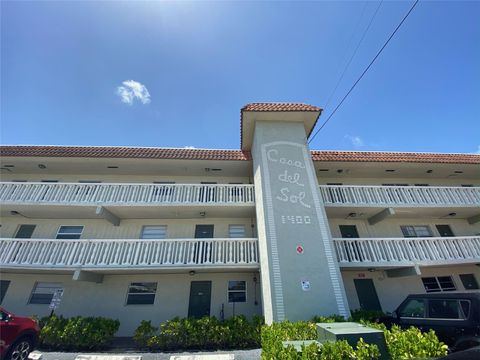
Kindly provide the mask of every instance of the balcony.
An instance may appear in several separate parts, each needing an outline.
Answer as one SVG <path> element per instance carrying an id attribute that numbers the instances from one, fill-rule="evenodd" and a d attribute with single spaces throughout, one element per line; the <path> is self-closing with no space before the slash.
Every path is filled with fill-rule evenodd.
<path id="1" fill-rule="evenodd" d="M 337 238 L 333 239 L 339 265 L 343 268 L 380 267 L 392 267 L 413 266 L 415 265 L 424 266 L 456 264 L 473 264 L 480 263 L 480 236 L 468 236 L 464 237 L 436 237 L 414 238 L 361 238 L 353 239 Z"/>
<path id="2" fill-rule="evenodd" d="M 443 207 L 447 206 L 464 207 L 480 207 L 480 187 L 460 187 L 408 186 L 376 186 L 342 185 L 321 185 L 320 189 L 325 206 L 348 206 L 401 207 Z"/>
<path id="3" fill-rule="evenodd" d="M 327 214 L 331 218 L 344 218 L 368 219 L 370 224 L 372 225 L 390 216 L 398 218 L 427 217 L 464 219 L 472 224 L 480 221 L 480 187 L 454 187 L 414 186 L 373 186 L 351 185 L 321 185 L 320 190 Z"/>
<path id="4" fill-rule="evenodd" d="M 253 215 L 255 202 L 254 185 L 249 184 L 141 184 L 97 183 L 93 184 L 77 183 L 0 182 L 0 200 L 3 210 L 2 216 L 7 216 L 13 211 L 29 217 L 53 218 L 57 217 L 78 218 L 94 218 L 97 207 L 103 207 L 120 219 L 127 218 L 193 218 L 201 212 L 209 211 L 209 216 L 232 217 L 247 217 Z"/>
<path id="5" fill-rule="evenodd" d="M 2 238 L 0 242 L 0 267 L 4 270 L 10 269 L 65 270 L 83 270 L 100 272 L 141 270 L 146 271 L 193 269 L 232 269 L 236 270 L 249 269 L 259 269 L 258 240 L 253 238 L 177 239 L 102 239 L 82 240 L 38 239 L 20 239 Z"/>

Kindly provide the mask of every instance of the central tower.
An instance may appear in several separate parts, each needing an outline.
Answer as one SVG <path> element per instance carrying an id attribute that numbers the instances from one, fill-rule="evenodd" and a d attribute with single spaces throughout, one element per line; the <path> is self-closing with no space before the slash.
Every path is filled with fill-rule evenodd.
<path id="1" fill-rule="evenodd" d="M 263 307 L 266 323 L 287 320 L 307 320 L 316 315 L 328 315 L 337 314 L 349 317 L 349 310 L 340 272 L 335 255 L 328 223 L 319 189 L 318 183 L 310 152 L 307 145 L 307 136 L 312 130 L 321 112 L 320 108 L 302 104 L 249 104 L 242 109 L 242 150 L 250 150 L 253 158 L 257 222 L 261 264 L 261 276 Z"/>

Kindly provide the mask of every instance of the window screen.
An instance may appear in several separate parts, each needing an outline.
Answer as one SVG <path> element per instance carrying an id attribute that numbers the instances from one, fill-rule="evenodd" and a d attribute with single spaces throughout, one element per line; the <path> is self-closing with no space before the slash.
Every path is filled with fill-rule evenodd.
<path id="1" fill-rule="evenodd" d="M 422 278 L 422 281 L 424 285 L 425 289 L 427 293 L 432 292 L 448 291 L 452 291 L 456 290 L 455 284 L 454 284 L 452 279 L 451 276 L 443 276 L 441 277 L 426 277 Z"/>
<path id="2" fill-rule="evenodd" d="M 416 226 L 407 225 L 405 226 L 401 226 L 402 234 L 403 232 L 404 237 L 431 237 L 432 235 L 430 228 L 426 225 L 422 225 Z"/>
<path id="3" fill-rule="evenodd" d="M 81 235 L 83 231 L 83 226 L 60 226 L 56 238 L 59 239 L 80 239 Z"/>
<path id="4" fill-rule="evenodd" d="M 246 281 L 229 281 L 228 284 L 228 303 L 246 302 Z"/>
<path id="5" fill-rule="evenodd" d="M 229 237 L 232 238 L 244 238 L 245 236 L 245 225 L 229 225 Z"/>
<path id="6" fill-rule="evenodd" d="M 167 235 L 167 226 L 165 225 L 154 225 L 150 226 L 145 226 L 142 228 L 141 239 L 165 239 Z"/>
<path id="7" fill-rule="evenodd" d="M 130 284 L 128 291 L 127 298 L 127 305 L 133 305 L 152 304 L 154 303 L 157 286 L 157 283 L 153 282 L 136 282 Z"/>
<path id="8" fill-rule="evenodd" d="M 57 289 L 63 289 L 62 283 L 56 282 L 37 282 L 34 286 L 30 299 L 29 304 L 50 304 L 54 294 Z"/>

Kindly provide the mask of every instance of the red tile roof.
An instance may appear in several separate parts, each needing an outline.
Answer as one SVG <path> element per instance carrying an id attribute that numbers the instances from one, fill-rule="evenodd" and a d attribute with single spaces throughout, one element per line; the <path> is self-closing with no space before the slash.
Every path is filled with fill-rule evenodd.
<path id="1" fill-rule="evenodd" d="M 92 158 L 134 158 L 157 159 L 204 160 L 217 160 L 244 161 L 251 160 L 251 155 L 249 151 L 232 150 L 193 149 L 173 148 L 151 148 L 129 147 L 61 146 L 2 145 L 0 149 L 0 156 L 5 157 L 69 157 Z M 312 155 L 313 161 L 330 162 L 395 162 L 428 163 L 475 164 L 480 164 L 480 154 L 450 154 L 428 153 L 382 152 L 338 151 L 321 151 L 313 150 Z"/>
<path id="2" fill-rule="evenodd" d="M 322 110 L 320 107 L 302 103 L 250 103 L 241 108 L 240 121 L 240 138 L 241 148 L 243 148 L 243 113 L 246 112 L 318 112 L 317 118 L 309 133 L 307 137 L 309 137 L 314 128 Z"/>
<path id="3" fill-rule="evenodd" d="M 299 111 L 306 112 L 304 111 L 310 112 L 308 111 L 317 112 L 322 111 L 322 109 L 316 106 L 300 103 L 251 103 L 244 106 L 240 111 L 250 111 L 255 112 L 253 111 L 265 112 L 269 111 L 274 112 Z"/>
<path id="4" fill-rule="evenodd" d="M 372 152 L 350 151 L 314 151 L 311 152 L 313 161 L 336 162 L 397 162 L 420 163 L 444 163 L 467 164 L 480 164 L 480 155 L 474 154 L 452 154 L 433 153 L 401 152 Z"/>
<path id="5" fill-rule="evenodd" d="M 250 160 L 250 153 L 246 151 L 236 150 L 185 149 L 183 148 L 152 148 L 130 147 L 112 147 L 80 146 L 7 146 L 0 146 L 0 155 L 3 157 L 11 156 L 12 157 L 70 157 L 93 158 L 134 158 L 157 159 L 172 159 L 195 160 Z"/>

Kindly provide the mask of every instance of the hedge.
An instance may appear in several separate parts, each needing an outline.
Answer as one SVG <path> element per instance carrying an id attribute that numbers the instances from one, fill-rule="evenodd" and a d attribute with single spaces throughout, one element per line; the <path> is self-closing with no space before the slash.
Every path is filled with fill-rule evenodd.
<path id="1" fill-rule="evenodd" d="M 164 351 L 181 350 L 242 349 L 255 348 L 260 346 L 260 332 L 263 322 L 263 318 L 255 316 L 252 321 L 248 321 L 244 315 L 231 317 L 223 322 L 214 317 L 204 317 L 200 319 L 188 318 L 175 318 L 166 322 L 161 324 L 158 328 L 152 325 L 150 321 L 142 321 L 140 325 L 135 332 L 134 339 L 139 347 L 147 347 L 152 350 L 160 350 Z"/>
<path id="2" fill-rule="evenodd" d="M 107 348 L 115 334 L 118 330 L 120 325 L 120 321 L 111 319 L 99 317 L 80 317 L 80 316 L 69 318 L 53 315 L 54 316 L 42 318 L 40 322 L 41 329 L 39 339 L 39 347 L 43 349 L 56 350 L 95 350 Z"/>

